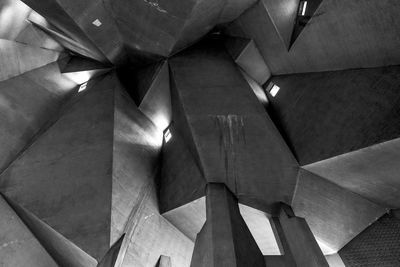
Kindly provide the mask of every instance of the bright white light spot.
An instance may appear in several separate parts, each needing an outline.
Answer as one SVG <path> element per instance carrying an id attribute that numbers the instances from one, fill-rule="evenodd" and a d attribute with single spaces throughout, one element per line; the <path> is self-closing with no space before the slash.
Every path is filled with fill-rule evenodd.
<path id="1" fill-rule="evenodd" d="M 275 84 L 274 84 L 270 91 L 270 95 L 271 93 L 272 97 L 275 97 L 279 91 L 280 89 L 280 87 Z"/>
<path id="2" fill-rule="evenodd" d="M 168 143 L 172 137 L 172 135 L 169 129 L 167 129 L 164 133 L 164 138 L 166 143 Z"/>
<path id="3" fill-rule="evenodd" d="M 97 19 L 93 21 L 92 24 L 98 27 L 100 27 L 102 24 L 100 20 L 98 19 Z"/>
<path id="4" fill-rule="evenodd" d="M 78 92 L 84 91 L 87 87 L 87 83 L 84 83 L 80 85 Z"/>
<path id="5" fill-rule="evenodd" d="M 300 12 L 301 16 L 305 16 L 307 5 L 307 1 L 302 1 L 300 4 Z"/>

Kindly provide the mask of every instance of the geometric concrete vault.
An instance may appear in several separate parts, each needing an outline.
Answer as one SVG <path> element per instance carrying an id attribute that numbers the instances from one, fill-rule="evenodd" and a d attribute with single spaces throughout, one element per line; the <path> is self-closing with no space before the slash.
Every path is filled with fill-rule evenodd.
<path id="1" fill-rule="evenodd" d="M 216 266 L 385 266 L 396 261 L 400 193 L 399 167 L 400 109 L 400 38 L 399 2 L 392 0 L 354 2 L 309 0 L 304 10 L 304 0 L 189 0 L 98 1 L 90 0 L 0 0 L 0 266 L 9 267 L 42 266 L 102 267 L 121 266 Z"/>

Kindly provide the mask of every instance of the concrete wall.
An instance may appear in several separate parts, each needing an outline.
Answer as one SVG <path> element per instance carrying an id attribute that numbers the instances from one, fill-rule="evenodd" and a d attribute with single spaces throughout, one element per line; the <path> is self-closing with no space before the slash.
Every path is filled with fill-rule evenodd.
<path id="1" fill-rule="evenodd" d="M 42 246 L 39 242 L 8 204 L 2 196 L 0 196 L 0 242 L 0 266 L 32 266 L 55 267 L 58 265 Z"/>
<path id="2" fill-rule="evenodd" d="M 114 111 L 113 106 L 113 90 L 116 80 L 111 75 L 90 82 L 86 90 L 76 96 L 69 104 L 57 121 L 32 144 L 0 177 L 0 189 L 5 195 L 23 206 L 71 241 L 97 259 L 103 256 L 110 243 L 111 187 L 113 128 Z"/>
<path id="3" fill-rule="evenodd" d="M 238 18 L 229 28 L 227 34 L 254 39 L 273 75 L 281 74 L 324 71 L 357 68 L 375 67 L 400 64 L 400 53 L 398 49 L 400 42 L 398 35 L 400 24 L 396 17 L 400 10 L 400 4 L 394 0 L 376 1 L 372 0 L 349 2 L 345 0 L 327 0 L 323 1 L 307 25 L 298 37 L 289 52 L 285 40 L 291 25 L 288 21 L 293 21 L 294 9 L 297 10 L 297 1 L 282 1 L 264 0 L 257 3 Z M 289 4 L 282 7 L 282 3 Z"/>
<path id="4" fill-rule="evenodd" d="M 269 113 L 285 138 L 301 165 L 307 164 L 399 137 L 400 100 L 398 96 L 398 89 L 400 85 L 400 66 L 389 67 L 303 74 L 275 76 L 272 81 L 281 88 L 276 97 L 270 97 L 270 108 Z"/>
<path id="5" fill-rule="evenodd" d="M 30 144 L 42 128 L 53 118 L 57 117 L 57 114 L 65 102 L 77 91 L 76 84 L 61 74 L 58 66 L 56 62 L 33 70 L 13 78 L 0 82 L 0 119 L 2 123 L 0 131 L 0 143 L 2 148 L 2 152 L 0 156 L 0 171 L 2 171 L 16 158 L 23 148 Z"/>

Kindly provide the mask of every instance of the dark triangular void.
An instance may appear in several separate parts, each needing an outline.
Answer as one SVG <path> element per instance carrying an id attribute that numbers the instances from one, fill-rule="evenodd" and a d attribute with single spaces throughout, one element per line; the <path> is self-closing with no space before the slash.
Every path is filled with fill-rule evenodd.
<path id="1" fill-rule="evenodd" d="M 306 27 L 323 1 L 324 0 L 300 0 L 294 25 L 293 31 L 291 36 L 290 41 L 289 49 L 293 46 L 296 40 L 301 33 Z"/>

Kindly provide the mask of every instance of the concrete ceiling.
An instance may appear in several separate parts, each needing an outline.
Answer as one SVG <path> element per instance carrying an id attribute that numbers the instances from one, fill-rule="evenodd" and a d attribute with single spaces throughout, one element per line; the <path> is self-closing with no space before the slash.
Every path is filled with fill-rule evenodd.
<path id="1" fill-rule="evenodd" d="M 0 120 L 0 143 L 3 149 L 0 153 L 0 191 L 29 209 L 45 222 L 99 260 L 110 245 L 125 232 L 129 233 L 129 241 L 121 241 L 126 265 L 155 264 L 161 254 L 170 254 L 184 264 L 189 263 L 195 231 L 204 221 L 191 214 L 185 229 L 176 228 L 173 221 L 187 210 L 198 212 L 198 207 L 190 203 L 203 196 L 204 186 L 226 168 L 213 158 L 219 147 L 213 143 L 216 138 L 202 139 L 215 125 L 208 122 L 207 133 L 203 133 L 204 123 L 193 122 L 200 114 L 221 113 L 222 107 L 228 109 L 226 118 L 217 115 L 214 120 L 230 130 L 231 113 L 240 112 L 246 98 L 237 96 L 246 85 L 233 61 L 259 86 L 270 78 L 282 88 L 277 98 L 270 98 L 270 117 L 260 105 L 254 111 L 243 108 L 242 114 L 253 114 L 255 124 L 249 128 L 252 133 L 263 125 L 259 121 L 268 119 L 264 132 L 247 141 L 239 153 L 253 159 L 267 158 L 274 152 L 284 160 L 271 159 L 259 166 L 240 162 L 241 176 L 251 177 L 238 184 L 241 201 L 253 207 L 241 211 L 255 230 L 258 243 L 270 244 L 257 234 L 257 227 L 266 221 L 266 214 L 254 208 L 274 205 L 277 199 L 291 203 L 297 215 L 307 217 L 311 228 L 321 243 L 328 247 L 330 253 L 338 250 L 389 208 L 399 208 L 398 194 L 400 187 L 397 178 L 399 153 L 379 143 L 386 141 L 399 145 L 398 103 L 399 67 L 297 75 L 275 76 L 281 74 L 382 66 L 400 64 L 400 22 L 396 17 L 400 10 L 400 3 L 394 0 L 364 1 L 324 0 L 288 51 L 299 0 L 274 1 L 270 0 L 102 0 L 0 0 Z M 225 68 L 210 64 L 223 53 L 208 55 L 201 49 L 194 54 L 188 49 L 182 53 L 177 53 L 195 43 L 212 30 L 226 29 L 223 33 L 241 37 L 240 49 L 224 56 Z M 126 84 L 136 103 L 125 93 L 119 95 L 110 91 L 113 86 L 102 80 L 100 85 L 84 94 L 78 94 L 79 86 L 93 76 L 95 70 L 109 71 L 109 67 L 125 68 L 128 64 L 133 65 L 127 70 L 128 80 L 135 71 L 138 87 Z M 158 206 L 154 185 L 147 180 L 156 176 L 163 130 L 170 124 L 178 102 L 186 108 L 180 113 L 192 120 L 181 126 L 177 117 L 170 128 L 175 139 L 162 149 L 164 157 L 161 161 L 161 202 Z M 263 181 L 264 173 L 272 173 L 275 181 L 284 184 L 282 192 L 269 185 L 250 186 Z M 99 191 L 85 204 L 65 206 L 63 201 L 88 196 L 93 188 Z M 84 160 L 69 155 L 60 161 L 58 151 L 50 153 L 55 147 L 87 156 Z M 96 118 L 104 129 L 97 132 L 85 125 L 94 124 Z M 52 183 L 56 189 L 48 193 L 41 184 Z M 175 251 L 168 242 L 171 236 L 179 246 Z M 374 180 L 377 176 L 384 177 L 378 187 Z M 229 103 L 217 102 L 230 94 Z M 73 145 L 64 141 L 70 132 Z M 95 117 L 107 111 L 107 119 Z M 214 88 L 220 86 L 220 95 L 216 96 Z M 298 165 L 291 151 L 302 167 L 298 175 Z M 92 208 L 108 206 L 108 211 Z M 84 139 L 85 130 L 93 136 Z M 80 101 L 79 109 L 69 103 L 74 103 Z M 182 138 L 174 131 L 180 127 Z M 86 189 L 81 182 L 92 183 Z M 174 185 L 171 181 L 176 177 L 180 178 Z M 258 104 L 254 97 L 251 108 Z M 167 211 L 164 217 L 158 213 L 163 210 Z M 326 207 L 330 207 L 330 214 L 325 214 Z M 223 68 L 233 70 L 224 74 Z M 101 153 L 94 150 L 101 145 Z M 113 80 L 122 79 L 113 74 Z M 2 210 L 11 210 L 5 204 Z M 382 112 L 369 112 L 369 108 Z"/>

